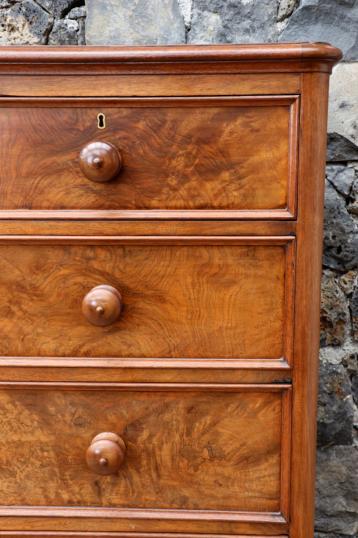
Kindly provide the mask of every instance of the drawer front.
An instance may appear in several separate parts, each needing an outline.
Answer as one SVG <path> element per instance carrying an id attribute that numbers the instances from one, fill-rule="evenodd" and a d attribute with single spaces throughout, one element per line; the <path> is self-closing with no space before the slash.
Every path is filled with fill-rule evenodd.
<path id="1" fill-rule="evenodd" d="M 64 100 L 3 101 L 0 105 L 0 153 L 2 165 L 0 187 L 1 210 L 31 209 L 46 210 L 118 210 L 143 212 L 149 210 L 179 211 L 188 210 L 262 212 L 274 212 L 273 217 L 286 217 L 294 211 L 296 170 L 297 100 L 292 97 L 263 98 L 170 99 L 99 101 Z M 90 145 L 95 142 L 111 143 L 102 152 Z M 121 170 L 111 161 L 118 150 L 122 160 Z M 80 158 L 81 152 L 85 147 L 87 153 Z M 112 174 L 115 178 L 105 182 Z"/>
<path id="2" fill-rule="evenodd" d="M 46 386 L 24 387 L 20 385 L 0 387 L 1 438 L 0 505 L 8 506 L 132 508 L 146 510 L 213 511 L 279 513 L 282 509 L 282 500 L 288 481 L 289 447 L 289 386 L 224 386 L 218 385 L 173 387 L 112 385 L 97 387 Z M 91 441 L 102 431 L 119 435 L 123 443 L 121 460 L 106 471 L 114 474 L 103 475 L 97 470 L 105 468 L 99 462 L 104 458 L 110 461 L 112 446 L 106 448 Z M 90 444 L 95 461 L 87 464 L 86 453 Z"/>
<path id="3" fill-rule="evenodd" d="M 203 358 L 261 358 L 266 359 L 290 358 L 292 343 L 291 333 L 293 278 L 293 238 L 127 238 L 28 238 L 4 237 L 0 242 L 0 318 L 0 352 L 2 356 L 23 356 Z M 110 304 L 87 293 L 99 285 L 111 286 L 121 295 L 110 295 Z M 107 324 L 103 327 L 95 324 L 102 314 Z M 120 314 L 116 309 L 119 300 L 121 308 Z"/>

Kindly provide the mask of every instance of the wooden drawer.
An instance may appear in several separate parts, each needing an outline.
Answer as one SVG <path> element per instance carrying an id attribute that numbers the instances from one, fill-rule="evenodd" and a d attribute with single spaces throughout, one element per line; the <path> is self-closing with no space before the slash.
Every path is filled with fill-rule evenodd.
<path id="1" fill-rule="evenodd" d="M 25 356 L 199 358 L 290 359 L 292 350 L 293 237 L 81 237 L 4 237 L 0 238 L 0 318 L 0 351 L 2 356 Z M 103 284 L 112 286 L 120 292 L 122 309 L 118 319 L 105 327 L 91 324 L 110 311 L 105 299 L 101 299 L 94 305 L 86 306 L 85 315 L 81 312 L 83 298 L 93 288 Z M 97 307 L 105 310 L 97 316 Z"/>
<path id="2" fill-rule="evenodd" d="M 121 99 L 51 99 L 1 99 L 0 104 L 0 156 L 2 161 L 0 188 L 0 210 L 39 210 L 116 211 L 115 215 L 144 217 L 159 211 L 160 216 L 172 217 L 184 210 L 188 217 L 202 217 L 204 211 L 214 215 L 218 212 L 225 217 L 264 218 L 290 218 L 295 212 L 298 97 L 273 96 L 267 97 L 195 98 Z M 87 169 L 80 166 L 80 153 L 86 146 Z M 113 161 L 118 150 L 123 160 L 120 173 Z M 95 141 L 113 144 L 99 149 L 87 146 Z M 110 169 L 116 177 L 108 182 L 92 181 L 85 174 L 100 180 L 110 177 Z"/>
<path id="3" fill-rule="evenodd" d="M 51 514 L 55 519 L 59 509 L 68 518 L 93 517 L 102 507 L 103 530 L 109 530 L 107 518 L 128 518 L 111 529 L 116 531 L 119 525 L 131 527 L 131 519 L 152 519 L 180 526 L 179 519 L 188 527 L 188 522 L 201 519 L 202 531 L 223 513 L 225 521 L 247 524 L 250 520 L 267 524 L 282 521 L 287 505 L 287 486 L 289 482 L 290 406 L 290 387 L 286 385 L 169 385 L 74 384 L 2 384 L 0 388 L 0 418 L 2 426 L 0 441 L 1 465 L 0 496 L 0 514 L 5 516 L 18 506 L 20 516 L 23 509 L 36 507 L 36 517 L 46 516 L 46 507 L 52 507 Z M 123 461 L 112 459 L 118 448 L 113 440 L 91 445 L 90 464 L 86 461 L 86 452 L 94 437 L 101 432 L 111 432 L 121 436 Z M 103 469 L 110 474 L 102 476 Z"/>

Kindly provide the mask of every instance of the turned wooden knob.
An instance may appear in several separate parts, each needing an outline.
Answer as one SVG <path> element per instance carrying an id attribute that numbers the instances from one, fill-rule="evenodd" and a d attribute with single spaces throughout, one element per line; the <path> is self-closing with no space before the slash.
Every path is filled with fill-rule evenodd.
<path id="1" fill-rule="evenodd" d="M 112 324 L 119 318 L 122 307 L 122 297 L 118 290 L 111 286 L 107 285 L 99 285 L 87 293 L 82 302 L 82 311 L 87 320 L 92 324 L 98 326 L 106 326 Z"/>
<path id="2" fill-rule="evenodd" d="M 108 182 L 115 178 L 119 173 L 122 166 L 122 158 L 118 150 L 115 146 L 107 142 L 97 141 L 87 144 L 82 150 L 80 154 L 80 166 L 83 173 L 90 180 L 97 182 Z"/>
<path id="3" fill-rule="evenodd" d="M 107 432 L 103 432 L 93 438 L 90 445 L 87 450 L 86 455 L 86 461 L 89 468 L 94 472 L 101 475 L 106 475 L 117 474 L 123 462 L 126 450 L 126 446 L 122 438 L 115 433 Z"/>

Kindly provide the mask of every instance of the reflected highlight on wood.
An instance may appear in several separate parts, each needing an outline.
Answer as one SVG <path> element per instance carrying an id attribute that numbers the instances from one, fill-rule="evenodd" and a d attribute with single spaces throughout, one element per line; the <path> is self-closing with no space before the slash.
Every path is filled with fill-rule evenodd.
<path id="1" fill-rule="evenodd" d="M 117 177 L 122 167 L 122 159 L 119 150 L 113 145 L 107 142 L 101 141 L 96 141 L 85 146 L 81 151 L 79 160 L 80 162 L 80 168 L 85 176 L 92 181 L 101 183 L 110 181 Z"/>
<path id="2" fill-rule="evenodd" d="M 122 307 L 122 298 L 120 292 L 112 286 L 106 285 L 97 286 L 87 293 L 82 302 L 82 311 L 87 320 L 92 324 L 98 326 L 107 326 L 112 324 L 119 318 Z"/>
<path id="3" fill-rule="evenodd" d="M 94 472 L 101 475 L 110 475 L 117 474 L 123 462 L 125 454 L 126 448 L 125 444 L 122 438 L 116 434 L 109 432 L 105 432 L 97 435 L 92 441 L 86 453 L 86 461 L 89 468 Z"/>

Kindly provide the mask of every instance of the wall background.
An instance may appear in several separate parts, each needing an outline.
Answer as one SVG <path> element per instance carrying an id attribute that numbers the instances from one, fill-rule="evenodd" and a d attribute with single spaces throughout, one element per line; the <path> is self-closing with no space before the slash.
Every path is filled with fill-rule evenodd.
<path id="1" fill-rule="evenodd" d="M 85 0 L 0 0 L 0 45 L 29 44 L 67 45 L 100 44 L 240 43 L 286 41 L 328 41 L 344 50 L 344 61 L 335 68 L 331 81 L 326 182 L 324 249 L 321 321 L 321 369 L 318 420 L 316 538 L 344 538 L 358 536 L 358 435 L 358 237 L 357 233 L 358 221 L 358 0 Z"/>

